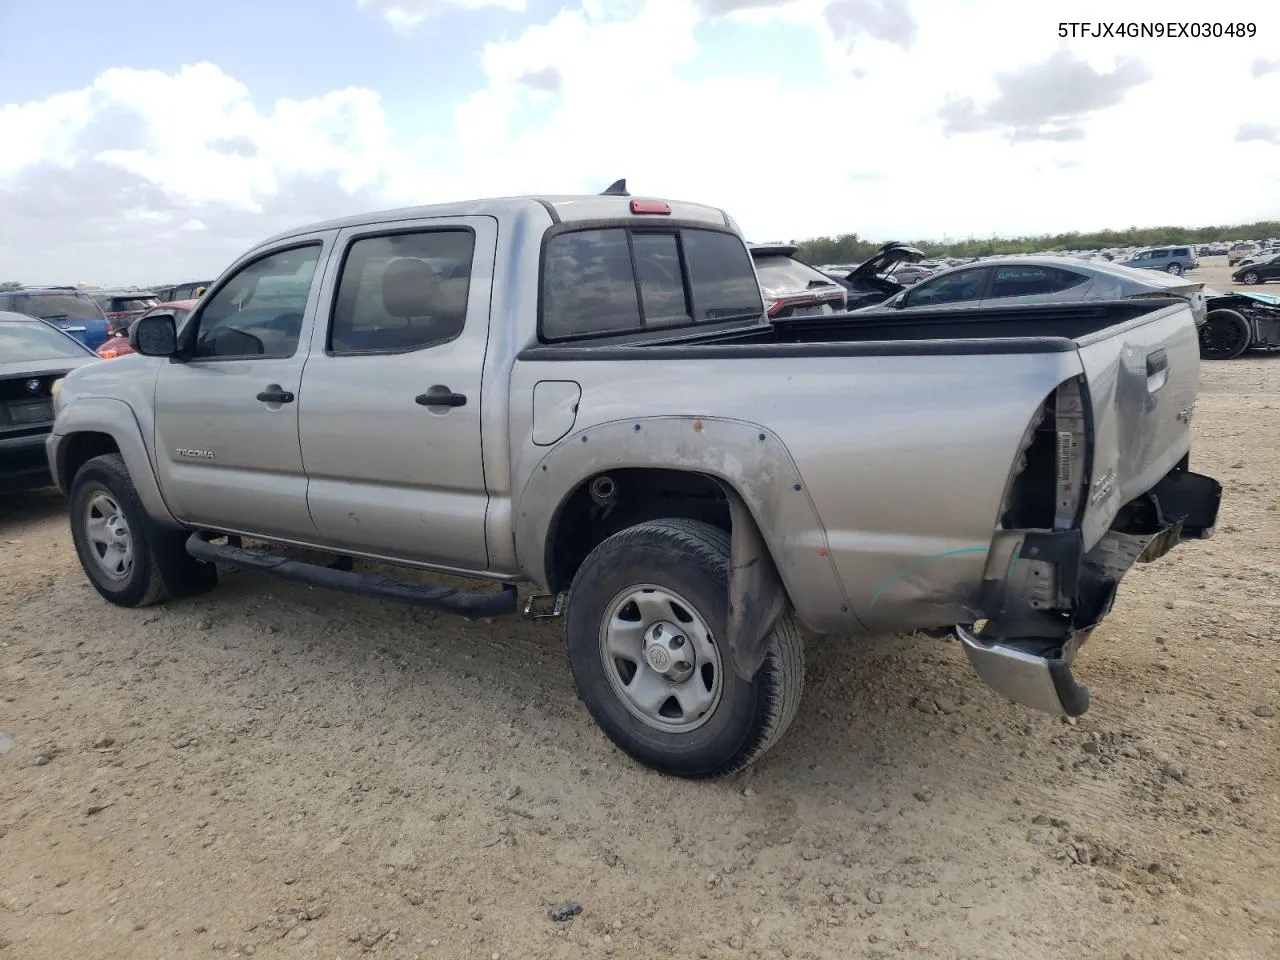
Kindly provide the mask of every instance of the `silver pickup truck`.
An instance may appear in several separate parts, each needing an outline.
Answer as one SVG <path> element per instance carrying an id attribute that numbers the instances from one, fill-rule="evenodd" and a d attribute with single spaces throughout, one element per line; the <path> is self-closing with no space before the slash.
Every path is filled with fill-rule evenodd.
<path id="1" fill-rule="evenodd" d="M 160 312 L 137 322 L 129 335 L 136 354 L 75 370 L 60 383 L 47 459 L 69 501 L 72 539 L 89 581 L 109 602 L 134 607 L 213 589 L 219 565 L 253 569 L 306 583 L 478 617 L 519 612 L 517 589 L 529 589 L 526 615 L 563 618 L 571 669 L 585 706 L 612 741 L 642 763 L 677 776 L 710 778 L 743 768 L 780 739 L 796 712 L 804 677 L 800 626 L 823 633 L 953 629 L 979 676 L 1004 696 L 1036 709 L 1080 715 L 1089 699 L 1071 672 L 1075 652 L 1109 610 L 1126 569 L 1214 531 L 1221 486 L 1187 468 L 1200 353 L 1192 314 L 1182 299 L 1027 306 L 964 313 L 913 311 L 909 317 L 768 320 L 748 249 L 730 216 L 712 207 L 623 195 L 493 199 L 399 210 L 302 227 L 261 243 L 229 267 L 181 325 Z M 424 583 L 413 568 L 486 581 L 466 590 Z M 373 562 L 405 569 L 395 579 L 368 567 Z"/>

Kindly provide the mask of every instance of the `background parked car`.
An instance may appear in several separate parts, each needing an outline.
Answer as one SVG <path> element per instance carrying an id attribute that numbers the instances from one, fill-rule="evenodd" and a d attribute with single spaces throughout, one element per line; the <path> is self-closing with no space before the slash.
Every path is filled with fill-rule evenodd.
<path id="1" fill-rule="evenodd" d="M 213 281 L 206 280 L 204 281 L 190 281 L 179 284 L 154 289 L 153 293 L 159 302 L 173 302 L 198 299 Z"/>
<path id="2" fill-rule="evenodd" d="M 1255 253 L 1249 255 L 1238 261 L 1238 266 L 1243 266 L 1264 261 L 1280 254 L 1280 246 L 1268 246 L 1261 248 Z"/>
<path id="3" fill-rule="evenodd" d="M 1257 284 L 1271 281 L 1280 280 L 1280 252 L 1264 260 L 1258 260 L 1238 267 L 1232 274 L 1232 280 L 1239 283 L 1250 284 Z"/>
<path id="4" fill-rule="evenodd" d="M 814 267 L 795 259 L 794 254 L 798 252 L 798 246 L 790 244 L 750 244 L 750 249 L 767 312 L 772 319 L 807 315 L 840 314 L 846 311 L 846 292 L 843 286 Z"/>
<path id="5" fill-rule="evenodd" d="M 140 316 L 159 301 L 154 294 L 137 291 L 94 291 L 89 294 L 106 314 L 111 332 L 115 334 L 127 328 L 130 321 Z"/>
<path id="6" fill-rule="evenodd" d="M 44 442 L 54 422 L 53 398 L 56 383 L 69 371 L 97 359 L 93 352 L 76 339 L 51 324 L 23 314 L 0 312 L 0 491 L 8 492 L 18 489 L 42 486 L 51 483 Z"/>
<path id="7" fill-rule="evenodd" d="M 128 324 L 123 330 L 100 345 L 96 352 L 101 359 L 110 359 L 130 354 L 135 352 L 129 344 L 128 336 L 129 330 L 137 319 L 159 312 L 172 313 L 175 318 L 175 325 L 179 326 L 199 301 L 193 299 L 180 301 L 156 303 Z"/>
<path id="8" fill-rule="evenodd" d="M 0 312 L 10 312 L 47 321 L 81 342 L 91 350 L 95 349 L 110 337 L 109 323 L 102 309 L 91 296 L 72 287 L 24 287 L 0 292 Z"/>
<path id="9" fill-rule="evenodd" d="M 1229 248 L 1227 253 L 1228 261 L 1228 266 L 1234 266 L 1245 258 L 1257 253 L 1261 249 L 1259 244 L 1248 242 L 1239 242 L 1234 244 Z"/>
<path id="10" fill-rule="evenodd" d="M 905 289 L 910 284 L 898 279 L 898 272 L 913 264 L 923 261 L 925 255 L 918 249 L 899 242 L 890 242 L 881 246 L 871 257 L 842 276 L 834 273 L 828 275 L 841 284 L 847 290 L 847 309 L 852 310 L 881 302 Z"/>
<path id="11" fill-rule="evenodd" d="M 1064 257 L 999 257 L 942 271 L 881 303 L 855 311 L 859 314 L 878 314 L 920 308 L 965 310 L 1036 303 L 1101 301 L 1142 297 L 1177 296 L 1189 300 L 1197 324 L 1203 324 L 1207 313 L 1202 282 L 1146 271 L 1141 271 L 1100 260 L 1082 261 Z"/>
<path id="12" fill-rule="evenodd" d="M 1122 265 L 1138 269 L 1160 270 L 1175 275 L 1180 275 L 1199 266 L 1199 262 L 1192 248 L 1187 246 L 1173 246 L 1152 248 L 1138 252 L 1130 259 L 1122 262 Z"/>

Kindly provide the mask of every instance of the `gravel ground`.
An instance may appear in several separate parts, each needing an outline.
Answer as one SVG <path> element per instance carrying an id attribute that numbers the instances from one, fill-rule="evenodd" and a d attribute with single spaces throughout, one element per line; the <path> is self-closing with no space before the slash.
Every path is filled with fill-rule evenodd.
<path id="1" fill-rule="evenodd" d="M 61 498 L 45 491 L 0 502 L 0 955 L 29 959 L 257 956 L 429 958 L 710 957 L 1129 958 L 1273 958 L 1280 955 L 1280 776 L 1277 760 L 1280 630 L 1280 355 L 1204 365 L 1193 462 L 1227 487 L 1218 535 L 1132 572 L 1112 616 L 1083 649 L 1078 675 L 1094 689 L 1094 708 L 1074 724 L 1004 703 L 973 678 L 956 643 L 917 636 L 812 640 L 805 703 L 788 736 L 753 770 L 725 782 L 688 784 L 639 769 L 605 742 L 575 698 L 557 627 L 518 621 L 473 624 L 234 573 L 204 599 L 134 612 L 108 606 L 85 584 L 70 543 Z M 572 900 L 582 911 L 554 921 L 548 911 Z"/>

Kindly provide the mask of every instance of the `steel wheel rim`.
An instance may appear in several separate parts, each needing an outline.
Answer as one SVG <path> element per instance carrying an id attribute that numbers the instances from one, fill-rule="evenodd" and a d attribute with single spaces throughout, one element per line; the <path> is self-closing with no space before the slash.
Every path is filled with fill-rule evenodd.
<path id="1" fill-rule="evenodd" d="M 97 491 L 90 498 L 84 510 L 85 532 L 91 554 L 101 572 L 112 581 L 124 581 L 132 572 L 134 553 L 131 532 L 124 514 L 115 498 L 105 491 Z"/>
<path id="2" fill-rule="evenodd" d="M 599 635 L 601 661 L 612 690 L 630 714 L 652 729 L 671 734 L 688 733 L 704 725 L 714 713 L 723 694 L 723 661 L 715 637 L 697 608 L 674 590 L 648 583 L 633 585 L 619 591 L 607 605 Z"/>

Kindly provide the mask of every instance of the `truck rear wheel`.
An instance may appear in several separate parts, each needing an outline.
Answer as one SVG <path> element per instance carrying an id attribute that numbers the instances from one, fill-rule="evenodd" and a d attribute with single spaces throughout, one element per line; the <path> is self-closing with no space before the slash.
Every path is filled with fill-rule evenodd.
<path id="1" fill-rule="evenodd" d="M 749 682 L 734 671 L 725 639 L 728 618 L 729 536 L 709 524 L 683 519 L 666 519 L 640 524 L 617 533 L 597 546 L 581 565 L 570 591 L 565 623 L 569 658 L 577 688 L 589 712 L 612 742 L 643 765 L 686 779 L 729 775 L 753 763 L 778 741 L 795 717 L 803 685 L 803 653 L 800 632 L 790 616 L 784 616 L 767 640 L 766 661 Z"/>
<path id="2" fill-rule="evenodd" d="M 201 594 L 213 588 L 218 580 L 215 567 L 193 559 L 185 550 L 186 533 L 161 528 L 150 519 L 139 499 L 122 457 L 118 454 L 106 454 L 87 461 L 75 475 L 70 493 L 70 528 L 77 555 L 92 586 L 108 601 L 126 607 L 145 607 L 174 597 Z"/>

